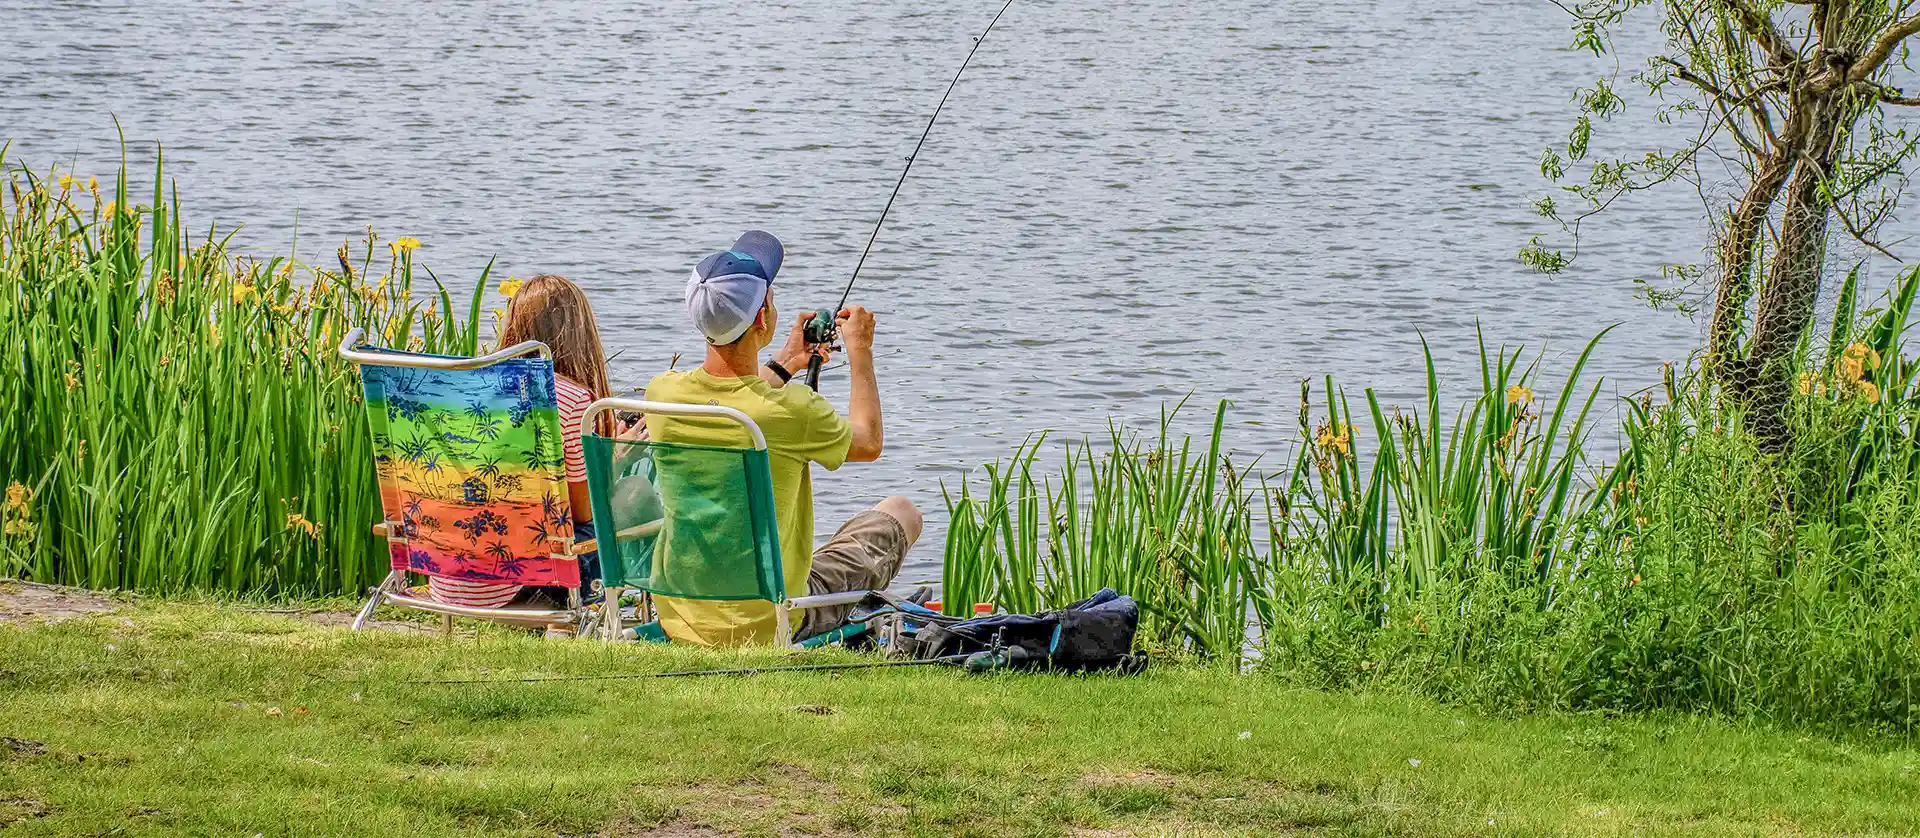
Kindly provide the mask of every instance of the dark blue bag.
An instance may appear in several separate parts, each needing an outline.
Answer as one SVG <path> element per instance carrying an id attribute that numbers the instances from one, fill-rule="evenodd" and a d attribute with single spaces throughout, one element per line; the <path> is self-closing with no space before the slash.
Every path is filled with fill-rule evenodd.
<path id="1" fill-rule="evenodd" d="M 908 648 L 916 658 L 946 657 L 995 650 L 1021 650 L 1012 657 L 1028 667 L 1078 671 L 1121 669 L 1135 671 L 1144 666 L 1145 656 L 1132 654 L 1139 621 L 1139 608 L 1132 598 L 1104 588 L 1091 597 L 1058 610 L 1034 614 L 1006 614 L 972 619 L 946 625 L 928 625 L 915 632 Z"/>

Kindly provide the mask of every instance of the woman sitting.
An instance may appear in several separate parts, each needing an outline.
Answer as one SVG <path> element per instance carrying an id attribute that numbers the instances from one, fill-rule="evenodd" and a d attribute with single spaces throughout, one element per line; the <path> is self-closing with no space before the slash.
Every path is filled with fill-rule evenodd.
<path id="1" fill-rule="evenodd" d="M 609 394 L 605 357 L 594 315 L 585 295 L 577 285 L 558 275 L 542 275 L 527 281 L 510 300 L 501 335 L 501 347 L 532 340 L 547 344 L 551 353 L 567 483 L 575 541 L 595 538 L 579 424 L 590 403 Z M 521 598 L 524 586 L 511 583 L 480 582 L 431 576 L 427 577 L 432 598 L 444 603 L 483 607 L 500 607 Z M 597 551 L 579 555 L 583 600 L 595 599 L 601 586 Z M 559 593 L 558 601 L 565 603 L 565 591 L 535 588 L 528 595 Z"/>

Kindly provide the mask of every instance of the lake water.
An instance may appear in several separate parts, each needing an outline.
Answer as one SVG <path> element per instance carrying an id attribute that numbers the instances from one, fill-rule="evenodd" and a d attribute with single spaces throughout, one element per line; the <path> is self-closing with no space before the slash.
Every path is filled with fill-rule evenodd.
<path id="1" fill-rule="evenodd" d="M 1567 48 L 1566 16 L 1546 0 L 1386 0 L 1322 3 L 1016 0 L 950 100 L 852 296 L 879 314 L 878 365 L 888 430 L 885 460 L 818 476 L 823 526 L 888 493 L 905 492 L 937 514 L 939 487 L 1042 430 L 1099 434 L 1110 416 L 1150 426 L 1164 403 L 1193 393 L 1195 428 L 1217 398 L 1233 399 L 1229 442 L 1276 465 L 1288 457 L 1301 377 L 1323 374 L 1410 403 L 1423 383 L 1419 336 L 1464 385 L 1478 323 L 1492 340 L 1542 348 L 1556 376 L 1589 336 L 1616 322 L 1594 365 L 1623 394 L 1657 382 L 1660 362 L 1682 359 L 1699 344 L 1704 324 L 1637 302 L 1635 280 L 1658 281 L 1662 264 L 1698 261 L 1706 237 L 1703 203 L 1683 186 L 1625 204 L 1588 226 L 1578 264 L 1556 279 L 1530 274 L 1515 261 L 1516 249 L 1547 226 L 1529 212 L 1541 149 L 1570 126 L 1569 93 L 1607 67 Z M 135 171 L 158 139 L 198 223 L 244 224 L 243 249 L 290 252 L 318 262 L 366 227 L 422 239 L 421 260 L 458 286 L 498 256 L 497 276 L 564 273 L 593 295 L 620 388 L 641 384 L 677 354 L 700 357 L 679 298 L 692 263 L 752 226 L 775 231 L 789 248 L 778 301 L 789 312 L 835 300 L 927 115 L 997 0 L 815 0 L 796 4 L 696 2 L 461 2 L 8 0 L 0 14 L 0 139 L 14 139 L 11 158 L 105 173 L 115 162 L 114 115 L 134 145 Z M 1604 136 L 1608 150 L 1641 150 L 1664 140 L 1642 99 L 1634 115 Z M 938 571 L 938 523 L 909 560 L 909 578 Z M 822 390 L 844 405 L 845 379 L 830 374 Z M 1640 51 L 1658 46 L 1657 32 L 1642 28 Z"/>

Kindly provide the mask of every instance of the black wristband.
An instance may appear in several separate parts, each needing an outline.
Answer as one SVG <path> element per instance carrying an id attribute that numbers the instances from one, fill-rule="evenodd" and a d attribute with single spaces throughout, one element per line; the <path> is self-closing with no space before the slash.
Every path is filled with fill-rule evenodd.
<path id="1" fill-rule="evenodd" d="M 777 361 L 769 359 L 765 362 L 765 366 L 773 371 L 780 378 L 783 383 L 789 382 L 792 377 L 792 373 L 786 369 Z"/>

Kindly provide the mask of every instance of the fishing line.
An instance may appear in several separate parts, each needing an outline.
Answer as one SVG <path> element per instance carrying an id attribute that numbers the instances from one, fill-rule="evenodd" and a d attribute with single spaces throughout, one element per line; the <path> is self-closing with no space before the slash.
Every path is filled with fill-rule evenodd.
<path id="1" fill-rule="evenodd" d="M 936 106 L 907 160 L 897 181 L 844 288 L 839 303 L 829 310 L 817 312 L 807 327 L 806 335 L 809 343 L 830 345 L 837 336 L 836 316 L 845 306 L 861 270 L 877 241 L 877 237 L 909 174 L 946 103 L 972 59 L 1014 0 L 1007 0 L 975 41 Z M 815 355 L 807 370 L 807 384 L 817 391 L 821 364 L 820 356 Z"/>
<path id="2" fill-rule="evenodd" d="M 859 259 L 845 288 L 836 312 L 844 307 L 862 267 L 877 240 L 878 235 L 909 173 L 944 106 L 971 60 L 999 20 L 1015 0 L 1008 0 L 977 38 L 933 111 L 906 164 L 876 223 L 869 240 Z"/>

